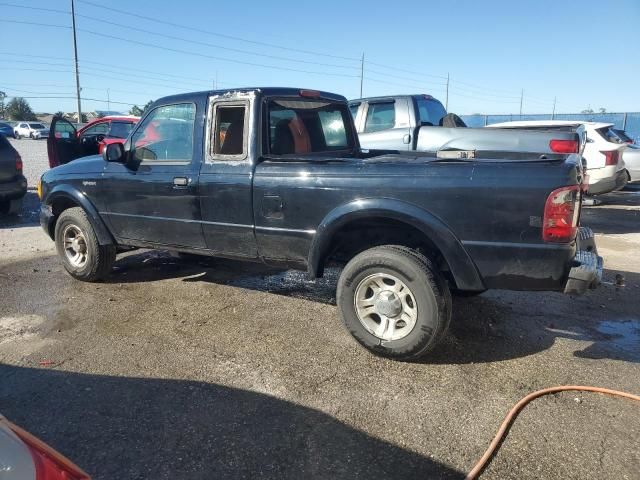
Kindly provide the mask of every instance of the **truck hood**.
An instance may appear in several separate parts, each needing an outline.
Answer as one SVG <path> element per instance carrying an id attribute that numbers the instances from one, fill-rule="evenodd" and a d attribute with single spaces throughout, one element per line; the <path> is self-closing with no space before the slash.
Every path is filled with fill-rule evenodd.
<path id="1" fill-rule="evenodd" d="M 106 163 L 101 155 L 91 155 L 93 156 L 82 157 L 60 166 L 53 168 L 51 171 L 57 175 L 74 174 L 86 174 L 99 173 L 104 170 Z"/>

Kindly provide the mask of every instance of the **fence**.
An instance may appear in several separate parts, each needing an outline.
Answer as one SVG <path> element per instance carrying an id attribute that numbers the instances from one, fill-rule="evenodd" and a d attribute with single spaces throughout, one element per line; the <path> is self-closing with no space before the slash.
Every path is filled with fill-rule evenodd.
<path id="1" fill-rule="evenodd" d="M 579 120 L 611 123 L 615 124 L 616 128 L 625 130 L 628 136 L 634 139 L 635 143 L 640 143 L 640 112 L 626 112 L 622 113 L 599 113 L 587 114 L 575 113 L 550 115 L 552 114 L 525 114 L 521 115 L 517 114 L 487 115 L 465 115 L 461 116 L 467 125 L 471 127 L 480 127 L 496 123 L 512 121 L 527 120 L 565 120 L 572 121 Z"/>

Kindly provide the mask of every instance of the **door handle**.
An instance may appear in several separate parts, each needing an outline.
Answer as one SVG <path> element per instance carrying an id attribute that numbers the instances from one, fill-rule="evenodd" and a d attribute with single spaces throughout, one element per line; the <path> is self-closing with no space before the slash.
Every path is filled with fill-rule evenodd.
<path id="1" fill-rule="evenodd" d="M 405 144 L 409 144 L 411 141 L 411 135 L 409 134 L 405 134 L 403 137 L 403 143 Z"/>
<path id="2" fill-rule="evenodd" d="M 174 177 L 173 182 L 173 188 L 186 188 L 190 182 L 188 178 L 186 177 Z"/>

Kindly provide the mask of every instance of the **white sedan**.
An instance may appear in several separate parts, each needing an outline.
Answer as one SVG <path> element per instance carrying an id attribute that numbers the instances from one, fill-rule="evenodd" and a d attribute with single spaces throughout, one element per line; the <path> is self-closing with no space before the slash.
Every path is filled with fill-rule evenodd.
<path id="1" fill-rule="evenodd" d="M 543 121 L 519 121 L 507 122 L 489 125 L 488 127 L 515 127 L 540 129 L 545 128 L 553 129 L 568 126 L 584 125 L 587 137 L 585 147 L 582 155 L 586 162 L 589 186 L 588 191 L 589 195 L 600 195 L 623 188 L 629 179 L 629 174 L 625 168 L 625 164 L 622 158 L 626 145 L 618 143 L 610 130 L 615 124 L 608 123 L 581 121 L 545 120 Z"/>
<path id="2" fill-rule="evenodd" d="M 27 122 L 23 121 L 21 122 L 17 122 L 14 128 L 14 137 L 17 139 L 25 137 L 36 139 L 48 138 L 49 134 L 49 129 L 43 124 L 39 122 Z"/>

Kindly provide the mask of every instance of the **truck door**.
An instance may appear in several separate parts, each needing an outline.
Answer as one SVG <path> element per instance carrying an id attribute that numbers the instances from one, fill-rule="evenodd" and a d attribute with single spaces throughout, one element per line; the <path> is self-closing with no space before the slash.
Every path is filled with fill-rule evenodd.
<path id="1" fill-rule="evenodd" d="M 359 139 L 362 148 L 373 149 L 384 149 L 407 150 L 411 149 L 411 128 L 409 120 L 409 107 L 407 98 L 399 98 L 395 99 L 367 102 L 366 109 L 364 113 L 364 121 L 360 118 L 361 126 L 359 130 Z"/>
<path id="2" fill-rule="evenodd" d="M 248 140 L 256 137 L 258 113 L 251 114 L 251 108 L 257 108 L 253 94 L 242 93 L 237 96 L 212 97 L 210 101 L 206 131 L 205 158 L 200 171 L 199 184 L 203 232 L 207 248 L 222 255 L 237 257 L 257 258 L 258 254 L 254 230 L 252 189 L 253 177 L 254 142 Z"/>
<path id="3" fill-rule="evenodd" d="M 182 246 L 194 248 L 204 248 L 198 192 L 198 171 L 201 163 L 202 127 L 194 128 L 198 118 L 204 117 L 204 100 L 200 106 L 193 103 L 180 103 L 158 106 L 147 114 L 133 134 L 128 145 L 128 164 L 108 163 L 104 173 L 106 216 L 114 234 L 120 238 L 171 246 Z"/>

